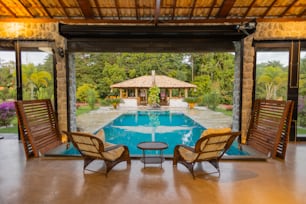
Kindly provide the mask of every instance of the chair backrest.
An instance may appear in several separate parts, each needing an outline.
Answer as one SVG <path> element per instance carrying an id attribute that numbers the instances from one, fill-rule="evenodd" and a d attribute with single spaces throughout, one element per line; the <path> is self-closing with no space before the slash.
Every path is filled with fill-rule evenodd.
<path id="1" fill-rule="evenodd" d="M 198 160 L 216 159 L 220 159 L 223 155 L 229 148 L 232 144 L 236 137 L 240 135 L 240 132 L 229 132 L 225 133 L 216 133 L 210 134 L 206 136 L 201 137 L 197 142 L 195 146 L 195 152 L 200 154 L 199 155 Z"/>
<path id="2" fill-rule="evenodd" d="M 102 152 L 104 152 L 104 145 L 101 139 L 93 135 L 87 133 L 75 132 L 68 132 L 70 133 L 66 133 L 73 144 L 79 151 L 83 156 L 87 156 L 97 158 L 103 159 L 103 155 Z"/>
<path id="3" fill-rule="evenodd" d="M 51 101 L 48 99 L 41 100 L 35 100 L 17 101 L 15 102 L 16 114 L 18 118 L 18 123 L 19 131 L 23 144 L 27 159 L 33 156 L 37 157 L 49 150 L 61 144 L 61 136 L 58 125 L 57 119 L 55 115 Z"/>
<path id="4" fill-rule="evenodd" d="M 284 159 L 285 157 L 286 149 L 289 138 L 290 130 L 291 126 L 292 116 L 294 105 L 293 101 L 262 100 L 259 99 L 255 101 L 251 116 L 249 127 L 246 140 L 247 141 L 247 145 L 263 153 L 267 154 L 271 154 L 272 158 L 278 157 Z"/>

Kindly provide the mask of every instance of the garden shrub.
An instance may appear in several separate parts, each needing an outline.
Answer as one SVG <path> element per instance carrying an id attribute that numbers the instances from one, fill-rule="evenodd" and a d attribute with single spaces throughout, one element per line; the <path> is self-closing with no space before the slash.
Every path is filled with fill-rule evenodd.
<path id="1" fill-rule="evenodd" d="M 11 122 L 15 115 L 15 111 L 14 102 L 4 102 L 0 104 L 0 126 L 4 126 L 7 127 Z"/>
<path id="2" fill-rule="evenodd" d="M 220 103 L 220 94 L 219 94 L 215 92 L 211 92 L 209 93 L 204 95 L 203 103 L 210 109 L 212 110 L 216 110 L 217 107 Z"/>

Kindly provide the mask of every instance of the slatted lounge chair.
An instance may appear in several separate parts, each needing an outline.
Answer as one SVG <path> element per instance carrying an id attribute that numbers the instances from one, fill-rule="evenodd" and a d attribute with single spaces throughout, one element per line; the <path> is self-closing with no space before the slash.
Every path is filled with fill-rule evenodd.
<path id="1" fill-rule="evenodd" d="M 129 165 L 131 162 L 128 147 L 123 145 L 117 145 L 105 143 L 101 137 L 94 135 L 86 133 L 76 132 L 68 132 L 62 131 L 67 134 L 70 140 L 73 144 L 79 151 L 84 159 L 84 163 L 83 170 L 85 171 L 87 166 L 93 161 L 97 159 L 104 160 L 106 168 L 105 171 L 106 176 L 110 170 L 116 165 L 121 162 L 126 161 Z"/>
<path id="2" fill-rule="evenodd" d="M 255 100 L 253 110 L 252 108 L 251 118 L 248 131 L 247 133 L 246 142 L 242 147 L 243 148 L 245 144 L 248 148 L 252 148 L 264 154 L 268 155 L 273 158 L 279 157 L 277 158 L 285 159 L 287 145 L 289 140 L 294 103 L 293 101 L 264 100 L 257 99 L 259 100 Z"/>
<path id="3" fill-rule="evenodd" d="M 194 169 L 194 165 L 200 162 L 207 161 L 215 167 L 220 175 L 219 161 L 231 145 L 237 136 L 240 135 L 240 132 L 233 132 L 232 133 L 230 129 L 225 131 L 222 130 L 218 131 L 214 131 L 211 133 L 203 132 L 199 140 L 196 142 L 195 147 L 192 147 L 184 145 L 177 145 L 174 150 L 173 166 L 175 166 L 180 163 L 187 167 L 194 179 L 195 178 Z"/>
<path id="4" fill-rule="evenodd" d="M 18 126 L 20 135 L 24 146 L 25 154 L 28 159 L 32 157 L 38 157 L 51 149 L 55 148 L 61 144 L 61 135 L 58 124 L 57 120 L 51 101 L 48 99 L 41 100 L 35 100 L 15 101 L 16 114 L 18 119 Z"/>

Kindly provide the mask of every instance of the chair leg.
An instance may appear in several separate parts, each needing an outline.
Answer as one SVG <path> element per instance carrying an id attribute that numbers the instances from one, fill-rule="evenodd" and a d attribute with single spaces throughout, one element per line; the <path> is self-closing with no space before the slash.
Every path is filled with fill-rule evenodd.
<path id="1" fill-rule="evenodd" d="M 129 151 L 127 147 L 125 146 L 124 145 L 125 150 L 122 154 L 118 159 L 114 161 L 104 160 L 106 167 L 106 177 L 108 173 L 115 165 L 116 165 L 121 162 L 126 161 L 128 166 L 129 165 L 131 164 L 131 160 L 129 155 Z"/>
<path id="2" fill-rule="evenodd" d="M 178 152 L 179 146 L 176 146 L 174 150 L 173 162 L 173 166 L 176 166 L 178 161 L 180 157 L 179 150 Z"/>
<path id="3" fill-rule="evenodd" d="M 209 163 L 214 166 L 217 170 L 219 174 L 220 177 L 220 173 L 219 162 L 218 160 L 210 160 Z"/>
<path id="4" fill-rule="evenodd" d="M 86 168 L 91 162 L 95 160 L 95 159 L 88 157 L 84 157 L 84 161 L 83 170 L 83 172 Z"/>

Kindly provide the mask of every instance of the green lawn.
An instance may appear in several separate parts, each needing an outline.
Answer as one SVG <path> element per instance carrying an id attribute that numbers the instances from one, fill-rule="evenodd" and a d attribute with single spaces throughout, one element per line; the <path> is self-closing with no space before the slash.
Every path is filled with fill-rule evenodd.
<path id="1" fill-rule="evenodd" d="M 228 116 L 232 116 L 232 110 L 227 110 L 219 108 L 215 108 L 217 109 L 214 111 L 219 112 L 221 112 L 226 115 Z"/>
<path id="2" fill-rule="evenodd" d="M 298 127 L 297 128 L 297 134 L 306 134 L 306 128 Z"/>
<path id="3" fill-rule="evenodd" d="M 18 127 L 17 126 L 13 126 L 13 127 L 4 128 L 0 128 L 0 133 L 16 133 L 17 135 L 18 131 Z"/>
<path id="4" fill-rule="evenodd" d="M 92 111 L 90 107 L 88 106 L 80 106 L 78 109 L 77 107 L 76 114 L 78 116 L 82 114 L 87 113 L 91 111 Z M 95 107 L 94 110 L 98 109 L 98 107 Z"/>

